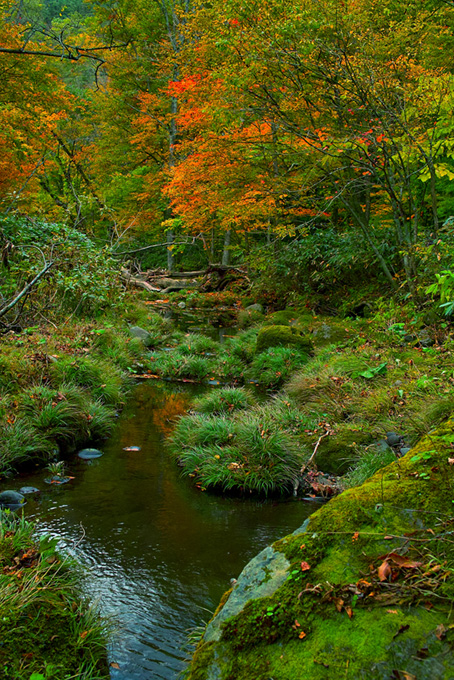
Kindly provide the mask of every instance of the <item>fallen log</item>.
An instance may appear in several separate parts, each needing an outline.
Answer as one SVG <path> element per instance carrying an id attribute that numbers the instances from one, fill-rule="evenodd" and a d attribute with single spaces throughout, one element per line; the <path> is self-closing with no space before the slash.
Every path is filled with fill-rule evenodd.
<path id="1" fill-rule="evenodd" d="M 123 280 L 128 284 L 143 288 L 149 292 L 161 292 L 160 288 L 153 286 L 146 281 L 135 277 L 131 276 L 127 270 L 122 269 L 120 275 L 122 280 Z"/>

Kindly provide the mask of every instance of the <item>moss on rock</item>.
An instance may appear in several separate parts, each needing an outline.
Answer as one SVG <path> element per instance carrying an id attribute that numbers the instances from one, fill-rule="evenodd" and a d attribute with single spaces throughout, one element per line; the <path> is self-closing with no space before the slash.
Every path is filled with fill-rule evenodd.
<path id="1" fill-rule="evenodd" d="M 454 677 L 453 635 L 451 604 L 454 593 L 454 549 L 448 539 L 453 524 L 454 472 L 449 460 L 454 440 L 454 419 L 423 438 L 408 454 L 377 473 L 362 485 L 345 492 L 312 515 L 306 526 L 277 542 L 269 549 L 273 555 L 282 552 L 288 564 L 287 578 L 270 582 L 251 562 L 238 580 L 224 606 L 210 624 L 208 630 L 216 630 L 219 640 L 203 638 L 188 674 L 188 679 L 219 680 L 264 680 L 269 677 L 284 680 L 314 680 L 345 677 L 384 680 L 393 677 L 416 677 L 420 680 L 438 679 L 447 680 Z M 255 578 L 259 589 L 264 583 L 268 589 L 229 611 L 230 601 L 235 602 L 236 592 L 246 592 L 244 586 Z M 200 665 L 200 654 L 209 641 L 210 658 L 204 655 L 204 669 Z"/>
<path id="2" fill-rule="evenodd" d="M 302 335 L 300 331 L 295 328 L 283 325 L 264 326 L 259 332 L 257 339 L 256 350 L 256 355 L 272 347 L 281 346 L 295 348 L 308 354 L 313 351 L 313 345 L 310 339 Z"/>

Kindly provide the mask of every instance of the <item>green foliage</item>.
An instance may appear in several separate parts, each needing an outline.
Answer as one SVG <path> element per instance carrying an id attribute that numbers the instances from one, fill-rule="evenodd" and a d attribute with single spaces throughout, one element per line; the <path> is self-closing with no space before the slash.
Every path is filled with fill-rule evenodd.
<path id="1" fill-rule="evenodd" d="M 426 288 L 426 294 L 439 295 L 440 299 L 440 308 L 444 309 L 445 316 L 452 316 L 454 311 L 454 271 L 450 270 L 445 270 L 440 273 L 435 273 L 436 282 Z"/>

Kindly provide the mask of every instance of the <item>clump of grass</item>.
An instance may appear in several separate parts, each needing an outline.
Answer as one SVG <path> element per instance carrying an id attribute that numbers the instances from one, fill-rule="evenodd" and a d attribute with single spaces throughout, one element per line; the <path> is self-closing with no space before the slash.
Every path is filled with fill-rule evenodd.
<path id="1" fill-rule="evenodd" d="M 0 618 L 0 676 L 20 680 L 28 680 L 35 677 L 76 677 L 82 680 L 106 680 L 109 676 L 105 648 L 108 631 L 95 609 L 82 598 L 79 585 L 81 573 L 73 559 L 63 558 L 56 551 L 56 542 L 44 537 L 37 544 L 33 538 L 33 526 L 22 519 L 12 524 L 4 514 L 0 516 L 0 607 L 2 614 Z"/>
<path id="2" fill-rule="evenodd" d="M 211 358 L 202 356 L 186 355 L 176 352 L 154 354 L 153 369 L 163 377 L 172 378 L 183 378 L 199 380 L 203 380 L 212 375 L 216 364 Z"/>
<path id="3" fill-rule="evenodd" d="M 183 448 L 190 448 L 198 446 L 204 446 L 215 445 L 222 446 L 228 444 L 234 435 L 234 423 L 229 419 L 225 417 L 218 417 L 202 414 L 184 416 L 179 419 L 169 441 L 171 449 L 178 457 Z"/>
<path id="4" fill-rule="evenodd" d="M 342 478 L 342 487 L 347 488 L 361 485 L 376 472 L 396 460 L 395 452 L 389 448 L 382 448 L 374 446 L 370 446 L 365 448 L 361 456 L 356 460 L 354 465 Z"/>
<path id="5" fill-rule="evenodd" d="M 36 430 L 55 442 L 58 446 L 66 444 L 70 442 L 74 439 L 74 434 L 86 429 L 87 420 L 85 412 L 79 405 L 70 403 L 65 399 L 57 401 L 51 400 L 44 404 L 25 405 L 22 410 L 28 418 L 30 423 Z"/>
<path id="6" fill-rule="evenodd" d="M 281 347 L 273 347 L 255 356 L 250 366 L 246 372 L 246 377 L 260 385 L 269 389 L 275 389 L 283 385 L 298 368 L 300 368 L 309 361 L 307 355 L 291 348 Z"/>
<path id="7" fill-rule="evenodd" d="M 244 373 L 247 367 L 235 356 L 222 353 L 217 362 L 213 370 L 214 375 L 222 382 L 233 384 L 240 384 L 244 382 Z"/>
<path id="8" fill-rule="evenodd" d="M 44 461 L 48 459 L 55 447 L 55 443 L 44 433 L 37 430 L 33 427 L 29 421 L 23 418 L 16 418 L 15 422 L 10 423 L 3 421 L 0 425 L 0 473 L 9 472 L 24 463 L 30 460 L 37 461 Z"/>
<path id="9" fill-rule="evenodd" d="M 180 419 L 170 441 L 171 447 L 183 469 L 183 474 L 195 477 L 200 487 L 230 491 L 254 493 L 264 495 L 287 492 L 291 489 L 301 467 L 303 458 L 297 439 L 287 432 L 281 431 L 274 421 L 252 411 L 240 411 L 237 418 L 194 415 L 185 416 Z"/>
<path id="10" fill-rule="evenodd" d="M 123 398 L 125 386 L 125 377 L 119 368 L 98 359 L 95 360 L 90 358 L 82 357 L 73 358 L 69 357 L 63 357 L 50 366 L 50 372 L 54 383 L 69 382 L 79 386 L 89 389 L 93 397 L 107 404 L 120 404 Z"/>
<path id="11" fill-rule="evenodd" d="M 244 363 L 250 363 L 254 357 L 258 332 L 258 328 L 252 328 L 242 332 L 232 338 L 228 338 L 224 344 L 224 348 L 228 355 L 232 356 Z"/>
<path id="12" fill-rule="evenodd" d="M 117 412 L 112 406 L 104 404 L 99 401 L 89 401 L 86 406 L 87 418 L 87 439 L 94 440 L 101 440 L 105 439 L 111 435 L 114 425 Z"/>
<path id="13" fill-rule="evenodd" d="M 234 388 L 228 387 L 214 390 L 195 401 L 193 406 L 196 412 L 216 415 L 229 414 L 234 411 L 251 407 L 255 402 L 253 395 L 247 390 L 243 388 Z"/>
<path id="14" fill-rule="evenodd" d="M 178 345 L 177 350 L 183 355 L 209 355 L 218 354 L 220 347 L 219 342 L 216 341 L 202 334 L 196 333 L 192 333 L 186 337 L 184 341 Z"/>

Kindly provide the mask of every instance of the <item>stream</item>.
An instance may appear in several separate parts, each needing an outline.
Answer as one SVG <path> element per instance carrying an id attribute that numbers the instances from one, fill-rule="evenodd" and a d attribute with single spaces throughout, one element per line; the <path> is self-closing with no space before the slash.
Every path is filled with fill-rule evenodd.
<path id="1" fill-rule="evenodd" d="M 104 455 L 90 463 L 75 457 L 67 465 L 73 481 L 59 486 L 45 484 L 46 471 L 19 477 L 11 488 L 32 485 L 42 490 L 35 498 L 28 496 L 24 514 L 36 524 L 38 533 L 56 537 L 63 549 L 77 556 L 86 571 L 84 587 L 89 597 L 97 603 L 103 615 L 113 619 L 115 631 L 109 650 L 112 678 L 126 680 L 175 679 L 185 666 L 188 633 L 208 622 L 231 578 L 237 577 L 247 562 L 271 542 L 295 530 L 319 504 L 293 500 L 286 502 L 247 500 L 211 495 L 195 488 L 165 451 L 163 440 L 170 431 L 172 418 L 188 409 L 192 397 L 208 388 L 149 380 L 137 385 L 111 438 L 100 447 Z M 129 446 L 140 447 L 140 451 L 124 451 Z"/>

